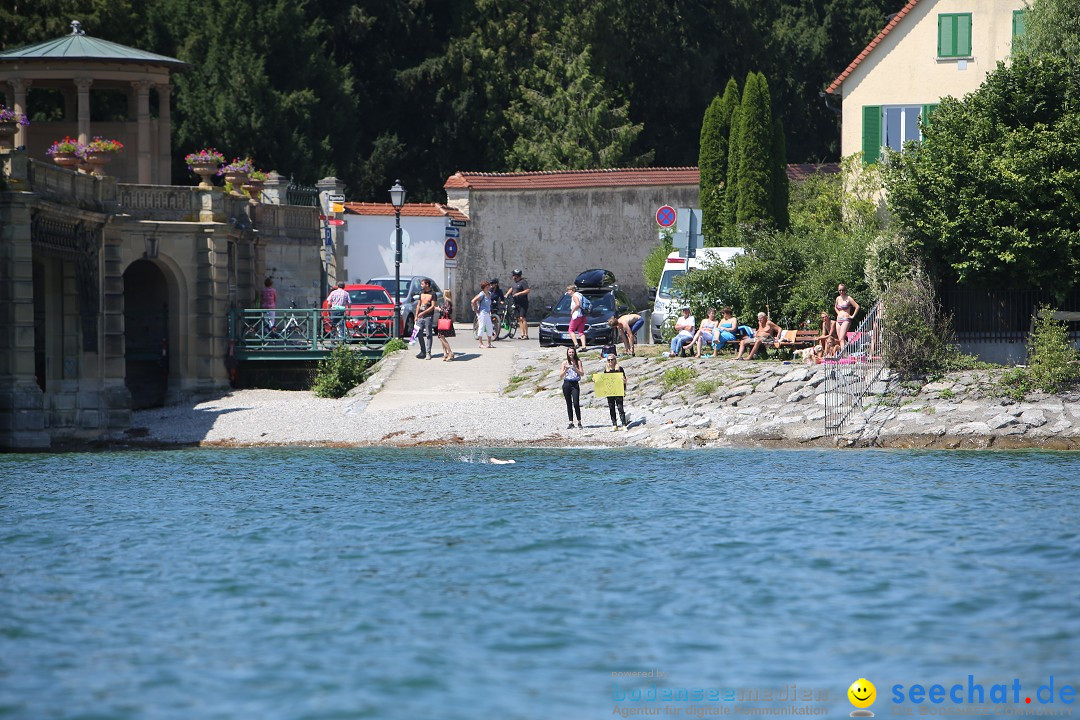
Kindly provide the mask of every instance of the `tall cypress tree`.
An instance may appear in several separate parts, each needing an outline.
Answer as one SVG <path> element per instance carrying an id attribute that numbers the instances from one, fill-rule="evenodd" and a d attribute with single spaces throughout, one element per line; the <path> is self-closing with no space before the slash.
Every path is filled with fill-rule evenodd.
<path id="1" fill-rule="evenodd" d="M 773 128 L 772 159 L 773 174 L 772 191 L 772 213 L 774 221 L 778 229 L 786 229 L 789 223 L 789 186 L 786 169 L 786 144 L 782 120 L 778 117 L 774 119 Z"/>
<path id="2" fill-rule="evenodd" d="M 736 240 L 736 215 L 739 181 L 739 158 L 742 152 L 742 111 L 741 105 L 734 108 L 731 118 L 731 129 L 729 134 L 727 180 L 724 191 L 723 218 L 723 239 L 725 245 L 734 245 Z"/>
<path id="3" fill-rule="evenodd" d="M 739 92 L 737 83 L 732 76 L 728 82 L 722 97 L 717 95 L 708 108 L 703 119 L 699 152 L 700 190 L 706 246 L 719 244 L 723 233 L 724 221 L 724 189 L 727 177 L 728 149 L 732 114 L 739 102 Z"/>
<path id="4" fill-rule="evenodd" d="M 747 76 L 741 107 L 741 144 L 739 162 L 736 218 L 737 224 L 747 224 L 764 220 L 773 221 L 773 194 L 774 174 L 772 157 L 773 141 L 773 126 L 770 99 L 766 80 L 761 73 L 752 72 Z"/>

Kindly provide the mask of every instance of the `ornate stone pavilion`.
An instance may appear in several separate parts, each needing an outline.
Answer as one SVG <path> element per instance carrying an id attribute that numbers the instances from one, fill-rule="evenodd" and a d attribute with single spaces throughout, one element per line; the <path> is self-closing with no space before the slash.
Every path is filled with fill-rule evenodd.
<path id="1" fill-rule="evenodd" d="M 130 428 L 131 410 L 228 388 L 229 310 L 250 305 L 264 277 L 273 276 L 280 306 L 312 307 L 321 299 L 324 282 L 318 207 L 286 205 L 286 185 L 275 172 L 257 201 L 224 192 L 221 187 L 169 186 L 172 157 L 169 114 L 170 71 L 183 68 L 183 62 L 88 37 L 75 22 L 72 36 L 0 54 L 0 83 L 14 108 L 35 117 L 28 88 L 57 88 L 68 107 L 63 122 L 34 122 L 15 137 L 14 148 L 0 148 L 0 449 L 34 449 L 99 439 Z M 84 140 L 99 135 L 120 139 L 127 147 L 100 178 L 54 165 L 43 152 L 53 140 L 75 132 Z M 126 92 L 134 120 L 100 124 L 92 122 L 93 88 L 109 88 Z M 332 178 L 318 183 L 323 193 L 343 190 Z M 156 117 L 151 117 L 150 91 L 157 93 Z"/>

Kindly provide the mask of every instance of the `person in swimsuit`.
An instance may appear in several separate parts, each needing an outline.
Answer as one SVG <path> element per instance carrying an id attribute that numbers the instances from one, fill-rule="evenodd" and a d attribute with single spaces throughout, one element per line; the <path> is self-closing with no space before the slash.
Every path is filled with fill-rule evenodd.
<path id="1" fill-rule="evenodd" d="M 822 311 L 821 316 L 821 327 L 819 336 L 816 339 L 820 350 L 819 354 L 825 354 L 826 347 L 830 345 L 829 341 L 835 338 L 835 321 L 832 320 L 827 311 Z"/>
<path id="2" fill-rule="evenodd" d="M 738 326 L 738 321 L 730 307 L 725 307 L 721 310 L 722 318 L 718 323 L 713 342 L 714 353 L 722 349 L 727 342 L 734 342 L 736 339 L 736 333 Z"/>
<path id="3" fill-rule="evenodd" d="M 846 341 L 846 337 L 860 308 L 859 304 L 851 297 L 847 295 L 846 288 L 842 283 L 838 287 L 838 295 L 834 302 L 834 307 L 837 316 L 835 321 L 836 335 L 842 349 Z"/>
<path id="4" fill-rule="evenodd" d="M 636 334 L 644 324 L 644 320 L 639 313 L 628 313 L 616 318 L 611 318 L 608 323 L 610 327 L 616 328 L 618 333 L 622 334 L 624 347 L 629 355 L 634 356 L 636 348 Z"/>
<path id="5" fill-rule="evenodd" d="M 702 320 L 691 342 L 695 349 L 695 357 L 700 357 L 703 343 L 711 345 L 713 342 L 716 334 L 717 322 L 715 318 L 715 308 L 710 307 L 706 312 L 706 318 Z"/>

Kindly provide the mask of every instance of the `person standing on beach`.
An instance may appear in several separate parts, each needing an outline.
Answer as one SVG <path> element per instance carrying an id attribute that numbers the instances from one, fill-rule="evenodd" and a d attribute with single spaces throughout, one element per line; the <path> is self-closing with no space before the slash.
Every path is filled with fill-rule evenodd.
<path id="1" fill-rule="evenodd" d="M 267 332 L 272 332 L 275 326 L 277 301 L 277 291 L 273 286 L 273 282 L 272 278 L 268 277 L 264 280 L 264 287 L 261 294 L 261 308 L 268 312 L 264 312 Z"/>
<path id="2" fill-rule="evenodd" d="M 530 292 L 530 287 L 527 281 L 523 277 L 522 270 L 518 269 L 514 269 L 512 273 L 512 285 L 508 295 L 513 300 L 517 316 L 519 333 L 517 338 L 523 340 L 528 340 L 528 326 L 526 317 L 529 304 L 528 296 Z"/>
<path id="3" fill-rule="evenodd" d="M 432 324 L 436 307 L 435 296 L 431 289 L 431 281 L 425 277 L 421 282 L 421 291 L 416 309 L 416 326 L 418 330 L 417 336 L 420 346 L 420 351 L 416 357 L 420 359 L 430 359 L 430 351 L 432 344 Z"/>
<path id="4" fill-rule="evenodd" d="M 448 289 L 443 291 L 443 302 L 439 309 L 439 328 L 437 332 L 439 339 L 443 349 L 443 361 L 449 361 L 453 360 L 455 356 L 448 342 L 448 338 L 456 336 L 453 324 L 453 292 Z"/>
<path id="5" fill-rule="evenodd" d="M 492 298 L 490 292 L 490 283 L 486 280 L 481 283 L 481 292 L 474 297 L 471 302 L 472 309 L 477 316 L 477 337 L 480 349 L 484 347 L 483 338 L 487 338 L 487 348 L 493 348 L 492 341 L 493 333 L 491 313 L 492 307 Z"/>
<path id="6" fill-rule="evenodd" d="M 583 297 L 575 285 L 572 284 L 566 287 L 566 294 L 571 295 L 571 318 L 569 323 L 568 330 L 573 347 L 577 350 L 578 344 L 578 334 L 581 339 L 580 349 L 583 351 L 587 350 L 585 332 L 585 317 L 583 305 Z"/>
<path id="7" fill-rule="evenodd" d="M 624 408 L 625 382 L 625 370 L 618 364 L 616 356 L 612 355 L 607 358 L 604 373 L 622 373 L 624 378 L 623 387 L 624 385 L 623 395 L 609 395 L 607 398 L 610 417 L 613 427 L 613 431 L 617 431 L 621 428 L 616 416 L 616 408 L 618 411 L 618 415 L 623 429 L 628 429 L 627 420 Z"/>
<path id="8" fill-rule="evenodd" d="M 580 406 L 580 387 L 579 383 L 584 374 L 584 368 L 575 348 L 571 347 L 566 350 L 566 358 L 562 363 L 560 376 L 563 380 L 562 390 L 566 405 L 569 422 L 568 429 L 573 429 L 576 415 L 578 429 L 583 429 Z"/>
<path id="9" fill-rule="evenodd" d="M 344 336 L 344 320 L 346 311 L 351 303 L 351 299 L 348 292 L 345 289 L 345 281 L 339 281 L 335 289 L 330 292 L 326 300 L 326 304 L 330 311 L 331 336 L 340 338 Z"/>

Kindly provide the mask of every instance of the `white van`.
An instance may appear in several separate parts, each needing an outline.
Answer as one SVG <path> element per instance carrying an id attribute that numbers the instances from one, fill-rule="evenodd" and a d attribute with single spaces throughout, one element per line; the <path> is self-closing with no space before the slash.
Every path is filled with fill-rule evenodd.
<path id="1" fill-rule="evenodd" d="M 695 258 L 682 258 L 676 250 L 667 257 L 660 281 L 655 294 L 651 320 L 653 342 L 661 342 L 663 326 L 669 314 L 678 312 L 680 299 L 675 293 L 674 282 L 676 278 L 691 270 L 718 262 L 730 262 L 732 258 L 741 253 L 744 249 L 737 247 L 710 247 L 697 249 Z"/>

